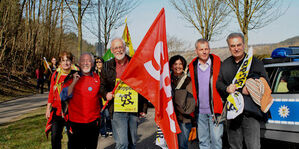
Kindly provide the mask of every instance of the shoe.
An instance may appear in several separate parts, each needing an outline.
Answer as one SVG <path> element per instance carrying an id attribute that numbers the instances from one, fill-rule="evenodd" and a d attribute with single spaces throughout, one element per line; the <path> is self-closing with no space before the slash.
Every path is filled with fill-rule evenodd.
<path id="1" fill-rule="evenodd" d="M 107 132 L 108 136 L 112 136 L 114 134 L 111 132 Z"/>

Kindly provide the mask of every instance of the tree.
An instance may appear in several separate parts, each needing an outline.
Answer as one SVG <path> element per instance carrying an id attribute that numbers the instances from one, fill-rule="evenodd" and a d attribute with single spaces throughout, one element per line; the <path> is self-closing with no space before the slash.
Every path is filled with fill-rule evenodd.
<path id="1" fill-rule="evenodd" d="M 98 32 L 97 25 L 95 28 L 92 24 L 94 23 L 89 23 L 91 24 L 90 26 L 92 27 L 85 26 L 92 34 L 99 38 L 103 39 L 104 47 L 105 52 L 107 49 L 108 44 L 111 37 L 111 31 L 118 28 L 119 27 L 124 23 L 124 19 L 126 15 L 130 13 L 132 10 L 138 6 L 139 2 L 138 0 L 101 0 L 99 5 L 96 1 L 93 6 L 100 6 L 100 8 L 96 7 L 92 7 L 94 11 L 91 13 L 89 19 L 95 19 L 92 21 L 97 22 L 93 24 L 101 23 L 100 24 L 101 32 L 101 37 L 99 37 Z M 99 21 L 97 15 L 96 17 L 98 11 L 100 11 L 100 22 Z"/>
<path id="2" fill-rule="evenodd" d="M 83 3 L 84 5 L 83 6 L 81 0 L 77 0 L 77 2 L 76 2 L 73 0 L 71 0 L 69 3 L 68 0 L 65 0 L 66 4 L 70 11 L 76 25 L 77 25 L 78 33 L 78 58 L 81 54 L 82 50 L 82 19 L 84 15 L 85 12 L 89 6 L 91 2 L 91 0 L 84 0 L 83 2 L 86 2 L 84 3 Z M 74 8 L 71 7 L 71 4 L 77 4 L 77 16 L 75 13 Z M 82 5 L 83 7 L 83 9 L 82 10 Z"/>
<path id="3" fill-rule="evenodd" d="M 247 49 L 248 45 L 248 32 L 249 30 L 258 29 L 264 27 L 272 22 L 282 15 L 281 7 L 280 7 L 282 4 L 282 0 L 226 0 L 226 2 L 236 16 L 239 25 L 241 30 L 244 35 L 245 48 Z"/>
<path id="4" fill-rule="evenodd" d="M 223 29 L 227 24 L 228 21 L 226 19 L 228 15 L 230 12 L 228 6 L 225 4 L 225 0 L 170 0 L 171 3 L 178 12 L 182 15 L 184 19 L 191 23 L 194 28 L 201 34 L 202 38 L 206 39 L 210 41 L 214 35 L 220 34 Z"/>
<path id="5" fill-rule="evenodd" d="M 191 45 L 185 41 L 175 36 L 167 34 L 167 44 L 168 50 L 169 52 L 178 51 L 184 51 L 188 49 Z"/>

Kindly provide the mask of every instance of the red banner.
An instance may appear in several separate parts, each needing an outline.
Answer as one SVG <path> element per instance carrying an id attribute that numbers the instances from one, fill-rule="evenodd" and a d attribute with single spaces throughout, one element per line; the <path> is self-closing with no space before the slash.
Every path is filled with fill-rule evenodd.
<path id="1" fill-rule="evenodd" d="M 121 80 L 147 99 L 153 104 L 155 108 L 156 114 L 155 120 L 158 126 L 161 128 L 169 149 L 178 149 L 177 133 L 180 133 L 181 131 L 177 122 L 176 116 L 174 112 L 172 97 L 171 92 L 171 84 L 168 57 L 167 42 L 166 37 L 165 14 L 164 8 L 163 8 L 153 23 L 137 49 L 135 54 L 128 65 L 121 77 Z"/>

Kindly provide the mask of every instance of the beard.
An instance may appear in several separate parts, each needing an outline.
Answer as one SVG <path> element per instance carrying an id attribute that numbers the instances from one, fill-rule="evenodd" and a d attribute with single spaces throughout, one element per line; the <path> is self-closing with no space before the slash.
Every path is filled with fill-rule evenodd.
<path id="1" fill-rule="evenodd" d="M 81 70 L 83 71 L 81 72 L 85 73 L 89 73 L 91 70 L 91 68 L 85 68 Z"/>
<path id="2" fill-rule="evenodd" d="M 117 53 L 115 56 L 115 57 L 117 60 L 121 60 L 125 57 L 125 53 L 123 53 L 120 55 Z"/>

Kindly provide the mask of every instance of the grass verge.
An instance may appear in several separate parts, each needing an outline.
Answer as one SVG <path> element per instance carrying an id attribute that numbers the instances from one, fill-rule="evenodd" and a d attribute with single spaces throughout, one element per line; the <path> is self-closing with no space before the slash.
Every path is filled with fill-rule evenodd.
<path id="1" fill-rule="evenodd" d="M 46 121 L 44 113 L 45 111 L 45 107 L 43 107 L 24 115 L 19 118 L 20 120 L 2 125 L 0 125 L 0 148 L 3 149 L 10 149 L 14 148 L 23 149 L 50 149 L 51 147 L 51 136 L 47 139 L 44 132 L 45 128 Z M 67 148 L 67 137 L 66 133 L 63 133 L 62 148 Z"/>

